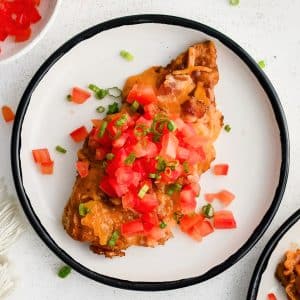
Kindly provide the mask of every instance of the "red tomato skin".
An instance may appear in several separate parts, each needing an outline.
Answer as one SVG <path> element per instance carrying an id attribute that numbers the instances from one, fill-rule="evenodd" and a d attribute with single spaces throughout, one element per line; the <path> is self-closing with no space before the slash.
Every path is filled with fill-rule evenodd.
<path id="1" fill-rule="evenodd" d="M 54 170 L 54 162 L 52 161 L 48 162 L 45 162 L 40 164 L 41 169 L 41 173 L 45 175 L 52 175 Z"/>
<path id="2" fill-rule="evenodd" d="M 186 187 L 181 190 L 179 198 L 180 208 L 181 206 L 181 211 L 184 213 L 190 213 L 195 211 L 196 205 L 195 193 L 194 192 L 191 188 L 186 188 Z"/>
<path id="3" fill-rule="evenodd" d="M 122 205 L 124 209 L 127 209 L 134 210 L 134 206 L 135 207 L 138 200 L 137 197 L 136 193 L 133 192 L 132 189 L 124 195 L 122 197 Z"/>
<path id="4" fill-rule="evenodd" d="M 179 142 L 175 135 L 172 133 L 168 133 L 164 135 L 163 135 L 161 143 L 162 144 L 162 148 L 160 152 L 160 156 L 167 159 L 175 159 Z"/>
<path id="5" fill-rule="evenodd" d="M 216 200 L 216 194 L 214 193 L 206 193 L 204 196 L 205 200 L 210 203 L 212 203 L 215 198 Z"/>
<path id="6" fill-rule="evenodd" d="M 76 103 L 77 104 L 81 104 L 85 102 L 89 97 L 90 99 L 91 93 L 87 91 L 78 87 L 74 87 L 72 90 L 71 94 L 71 98 L 72 102 Z"/>
<path id="7" fill-rule="evenodd" d="M 100 182 L 99 186 L 102 191 L 106 194 L 111 197 L 117 197 L 117 195 L 113 188 L 112 187 L 109 181 L 109 177 L 108 176 L 104 176 L 100 181 Z"/>
<path id="8" fill-rule="evenodd" d="M 106 149 L 102 148 L 98 148 L 96 149 L 95 158 L 97 160 L 102 160 L 106 157 L 107 151 Z"/>
<path id="9" fill-rule="evenodd" d="M 142 105 L 146 105 L 148 104 L 157 102 L 157 98 L 155 93 L 152 87 L 150 86 L 145 85 L 141 85 L 135 84 L 132 88 L 128 94 L 127 98 L 127 102 L 132 103 L 133 101 L 137 101 L 138 102 Z"/>
<path id="10" fill-rule="evenodd" d="M 149 232 L 153 227 L 158 226 L 159 222 L 159 220 L 157 214 L 155 212 L 145 213 L 142 216 L 142 220 L 145 232 Z"/>
<path id="11" fill-rule="evenodd" d="M 136 234 L 143 233 L 144 229 L 143 223 L 142 223 L 141 219 L 135 219 L 137 220 L 130 221 L 121 225 L 121 232 L 123 236 L 131 236 Z"/>
<path id="12" fill-rule="evenodd" d="M 87 161 L 78 161 L 76 164 L 76 168 L 80 177 L 83 178 L 88 176 L 89 170 L 89 162 Z"/>
<path id="13" fill-rule="evenodd" d="M 47 148 L 43 148 L 41 149 L 36 149 L 32 150 L 32 153 L 35 163 L 42 164 L 48 163 L 52 162 L 50 155 L 50 154 Z"/>
<path id="14" fill-rule="evenodd" d="M 157 207 L 159 203 L 157 199 L 155 194 L 147 194 L 141 199 L 138 200 L 140 201 L 137 201 L 135 208 L 136 211 L 142 213 L 147 213 L 151 212 Z"/>
<path id="15" fill-rule="evenodd" d="M 197 214 L 193 214 L 195 215 L 184 215 L 180 220 L 180 228 L 183 232 L 187 232 L 186 233 L 198 223 L 203 221 L 204 219 L 203 215 Z"/>
<path id="16" fill-rule="evenodd" d="M 221 191 L 215 195 L 217 199 L 221 202 L 226 206 L 227 206 L 235 199 L 235 195 L 230 192 L 227 190 L 223 190 Z"/>
<path id="17" fill-rule="evenodd" d="M 4 105 L 3 107 L 2 105 L 2 113 L 4 121 L 8 123 L 9 122 L 13 121 L 15 117 L 15 115 L 11 108 L 8 106 Z"/>
<path id="18" fill-rule="evenodd" d="M 231 211 L 226 210 L 222 210 L 214 213 L 214 227 L 217 229 L 233 229 L 237 227 L 236 222 L 233 215 Z"/>
<path id="19" fill-rule="evenodd" d="M 76 142 L 81 142 L 86 139 L 87 135 L 88 137 L 88 132 L 85 126 L 81 126 L 83 127 L 80 127 L 76 129 L 70 133 L 71 138 Z"/>
<path id="20" fill-rule="evenodd" d="M 267 295 L 268 299 L 269 300 L 277 300 L 277 298 L 275 294 L 274 293 L 270 293 Z"/>
<path id="21" fill-rule="evenodd" d="M 204 220 L 204 221 L 196 225 L 198 229 L 201 236 L 204 237 L 212 233 L 213 231 L 214 233 L 214 229 L 212 225 L 209 220 Z"/>
<path id="22" fill-rule="evenodd" d="M 218 164 L 213 167 L 213 171 L 214 175 L 219 176 L 226 176 L 228 174 L 229 166 L 228 164 Z"/>
<path id="23" fill-rule="evenodd" d="M 30 38 L 31 34 L 31 30 L 30 27 L 28 28 L 21 30 L 23 29 L 21 29 L 16 32 L 15 37 L 15 42 L 22 42 L 26 41 Z"/>

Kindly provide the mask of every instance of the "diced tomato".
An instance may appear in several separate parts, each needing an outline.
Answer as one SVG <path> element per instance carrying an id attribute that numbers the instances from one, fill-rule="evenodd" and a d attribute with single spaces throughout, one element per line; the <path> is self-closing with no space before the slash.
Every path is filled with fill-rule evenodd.
<path id="1" fill-rule="evenodd" d="M 227 175 L 228 173 L 229 165 L 227 164 L 218 164 L 213 167 L 213 171 L 214 175 L 220 176 L 221 175 Z"/>
<path id="2" fill-rule="evenodd" d="M 222 202 L 225 206 L 229 205 L 235 198 L 235 195 L 230 192 L 226 190 L 224 190 L 220 191 L 220 192 L 216 194 L 216 198 Z"/>
<path id="3" fill-rule="evenodd" d="M 137 220 L 130 221 L 121 225 L 121 231 L 122 235 L 127 236 L 135 235 L 136 234 L 143 233 L 144 229 L 143 223 L 142 223 L 141 219 L 135 219 Z"/>
<path id="4" fill-rule="evenodd" d="M 179 146 L 178 146 L 177 150 L 177 154 L 176 155 L 178 159 L 184 161 L 188 159 L 190 154 L 190 151 L 187 149 L 183 147 Z"/>
<path id="5" fill-rule="evenodd" d="M 107 153 L 107 150 L 103 148 L 98 148 L 97 147 L 95 156 L 96 160 L 103 160 L 105 157 Z"/>
<path id="6" fill-rule="evenodd" d="M 72 102 L 79 104 L 81 104 L 85 102 L 91 95 L 91 93 L 78 87 L 74 87 L 72 90 L 71 94 L 71 98 Z"/>
<path id="7" fill-rule="evenodd" d="M 214 213 L 214 227 L 217 229 L 232 229 L 237 227 L 236 224 L 236 222 L 233 215 L 231 211 L 226 210 L 222 210 Z"/>
<path id="8" fill-rule="evenodd" d="M 196 183 L 192 183 L 187 186 L 186 185 L 186 189 L 188 187 L 190 187 L 194 193 L 195 196 L 199 196 L 200 192 L 200 186 L 198 182 Z"/>
<path id="9" fill-rule="evenodd" d="M 94 127 L 100 128 L 102 123 L 103 123 L 103 121 L 98 119 L 92 119 L 91 121 Z"/>
<path id="10" fill-rule="evenodd" d="M 206 220 L 204 220 L 201 222 L 196 224 L 196 226 L 201 236 L 203 237 L 208 235 L 214 231 L 213 227 L 210 221 Z"/>
<path id="11" fill-rule="evenodd" d="M 195 214 L 191 215 L 184 215 L 180 220 L 180 227 L 182 231 L 187 233 L 188 231 L 198 223 L 203 221 L 204 220 L 204 216 L 199 214 Z"/>
<path id="12" fill-rule="evenodd" d="M 115 172 L 115 176 L 118 183 L 122 185 L 122 184 L 127 185 L 132 185 L 137 186 L 139 183 L 141 179 L 141 175 L 139 173 L 135 172 L 134 172 L 132 168 L 127 166 L 126 166 L 118 168 Z"/>
<path id="13" fill-rule="evenodd" d="M 200 231 L 198 227 L 196 226 L 193 227 L 186 233 L 195 240 L 197 241 L 201 241 L 202 240 L 202 236 Z"/>
<path id="14" fill-rule="evenodd" d="M 131 103 L 134 101 L 136 101 L 143 105 L 144 105 L 157 102 L 157 98 L 155 93 L 152 87 L 150 86 L 145 85 L 141 85 L 135 84 L 130 91 L 127 97 L 127 102 Z"/>
<path id="15" fill-rule="evenodd" d="M 147 236 L 147 238 L 155 241 L 158 241 L 163 238 L 165 234 L 164 232 L 165 231 L 160 228 L 155 226 L 156 227 L 154 227 L 149 231 L 145 232 Z"/>
<path id="16" fill-rule="evenodd" d="M 31 34 L 31 28 L 29 27 L 25 29 L 21 29 L 17 30 L 17 31 L 15 35 L 15 42 L 22 42 L 26 41 L 30 38 Z"/>
<path id="17" fill-rule="evenodd" d="M 45 175 L 49 175 L 53 174 L 54 164 L 54 162 L 52 161 L 48 162 L 44 162 L 40 164 L 41 172 L 41 173 Z"/>
<path id="18" fill-rule="evenodd" d="M 89 162 L 87 161 L 78 161 L 76 164 L 76 168 L 81 178 L 87 177 L 89 172 Z"/>
<path id="19" fill-rule="evenodd" d="M 80 127 L 71 132 L 70 135 L 75 142 L 81 142 L 86 139 L 87 135 L 88 137 L 88 132 L 85 126 L 81 126 L 83 127 Z"/>
<path id="20" fill-rule="evenodd" d="M 160 156 L 164 158 L 171 159 L 175 159 L 176 157 L 177 150 L 178 144 L 178 140 L 174 134 L 170 132 L 164 135 L 163 134 L 162 141 L 161 140 L 162 147 L 160 152 Z"/>
<path id="21" fill-rule="evenodd" d="M 120 148 L 124 146 L 129 136 L 125 131 L 124 133 L 122 133 L 120 137 L 116 139 L 112 142 L 113 147 L 118 148 Z"/>
<path id="22" fill-rule="evenodd" d="M 171 170 L 171 168 L 167 167 L 163 173 L 161 173 L 161 177 L 160 182 L 167 183 L 165 184 L 173 183 L 180 177 L 182 173 L 182 169 L 181 166 L 178 166 L 175 170 Z"/>
<path id="23" fill-rule="evenodd" d="M 268 299 L 269 300 L 277 300 L 277 298 L 274 293 L 270 293 L 267 295 Z"/>
<path id="24" fill-rule="evenodd" d="M 210 203 L 213 202 L 214 199 L 216 199 L 216 194 L 214 193 L 206 193 L 204 196 L 205 200 Z"/>
<path id="25" fill-rule="evenodd" d="M 42 148 L 44 149 L 38 149 L 32 150 L 32 152 L 35 163 L 42 164 L 46 164 L 52 162 L 50 155 L 50 154 L 47 148 Z"/>
<path id="26" fill-rule="evenodd" d="M 125 184 L 119 184 L 115 178 L 111 177 L 108 179 L 109 183 L 117 196 L 120 197 L 121 197 L 128 192 L 129 188 L 129 186 Z"/>
<path id="27" fill-rule="evenodd" d="M 128 154 L 124 148 L 120 148 L 122 149 L 115 149 L 117 150 L 116 152 L 114 148 L 112 151 L 115 156 L 114 157 L 111 161 L 108 162 L 106 169 L 106 173 L 110 175 L 114 175 L 116 170 L 121 167 L 124 166 L 125 166 L 125 162 L 124 162 L 128 155 Z"/>
<path id="28" fill-rule="evenodd" d="M 148 213 L 144 213 L 142 216 L 142 220 L 144 227 L 145 231 L 150 231 L 151 229 L 159 224 L 159 222 L 157 214 L 155 212 L 152 212 Z"/>
<path id="29" fill-rule="evenodd" d="M 189 213 L 194 212 L 194 211 L 196 207 L 196 203 L 195 194 L 191 187 L 185 187 L 181 190 L 179 199 L 181 210 L 184 213 Z"/>
<path id="30" fill-rule="evenodd" d="M 111 185 L 109 181 L 109 177 L 108 176 L 104 176 L 100 181 L 100 182 L 99 186 L 102 191 L 106 194 L 111 197 L 117 197 L 117 195 L 115 191 Z"/>
<path id="31" fill-rule="evenodd" d="M 144 115 L 146 119 L 151 120 L 152 120 L 159 111 L 158 107 L 156 107 L 158 106 L 152 103 L 149 104 L 144 106 Z"/>
<path id="32" fill-rule="evenodd" d="M 207 143 L 207 139 L 202 136 L 195 134 L 196 135 L 186 137 L 183 139 L 185 143 L 191 146 L 192 147 L 197 148 L 201 147 Z"/>
<path id="33" fill-rule="evenodd" d="M 0 41 L 5 41 L 5 40 L 8 36 L 8 35 L 4 30 L 3 32 L 0 28 Z"/>
<path id="34" fill-rule="evenodd" d="M 189 157 L 187 159 L 188 162 L 192 165 L 199 163 L 200 161 L 204 161 L 206 158 L 205 152 L 204 151 L 202 147 L 200 147 L 196 149 L 191 148 L 190 150 Z"/>
<path id="35" fill-rule="evenodd" d="M 133 150 L 137 158 L 143 157 L 146 156 L 149 158 L 155 157 L 158 153 L 158 149 L 155 143 L 151 142 L 148 138 L 144 138 L 144 139 L 137 143 L 133 148 Z"/>
<path id="36" fill-rule="evenodd" d="M 15 115 L 11 108 L 10 107 L 5 105 L 5 106 L 2 107 L 2 112 L 3 118 L 5 122 L 10 122 L 14 120 L 15 116 Z"/>
<path id="37" fill-rule="evenodd" d="M 136 211 L 143 213 L 147 213 L 153 211 L 158 205 L 159 204 L 155 194 L 147 194 L 141 199 L 138 200 L 140 201 L 137 201 L 135 208 Z"/>
<path id="38" fill-rule="evenodd" d="M 122 197 L 122 205 L 124 209 L 129 209 L 133 210 L 136 205 L 137 201 L 138 201 L 137 194 L 132 191 L 132 189 L 124 195 Z"/>

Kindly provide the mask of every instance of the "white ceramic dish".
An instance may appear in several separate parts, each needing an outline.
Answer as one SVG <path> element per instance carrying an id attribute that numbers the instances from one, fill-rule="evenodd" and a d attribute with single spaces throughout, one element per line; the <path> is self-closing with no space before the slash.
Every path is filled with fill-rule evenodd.
<path id="1" fill-rule="evenodd" d="M 287 130 L 282 110 L 275 92 L 270 83 L 254 61 L 234 42 L 220 33 L 202 24 L 181 18 L 157 15 L 142 15 L 117 19 L 96 26 L 78 35 L 57 50 L 37 72 L 25 92 L 18 110 L 14 127 L 12 145 L 12 165 L 16 187 L 25 212 L 36 231 L 54 252 L 79 272 L 98 281 L 119 287 L 131 289 L 152 290 L 177 288 L 206 280 L 228 268 L 249 251 L 269 225 L 280 203 L 287 179 L 289 152 Z M 221 79 L 216 89 L 217 105 L 225 116 L 225 122 L 233 126 L 230 134 L 223 132 L 216 144 L 218 162 L 228 162 L 230 166 L 230 176 L 217 180 L 208 172 L 201 180 L 202 190 L 209 192 L 225 187 L 233 191 L 237 198 L 230 208 L 234 211 L 239 229 L 228 231 L 219 231 L 208 237 L 201 243 L 196 243 L 179 232 L 165 246 L 153 248 L 131 247 L 124 258 L 109 260 L 91 253 L 85 244 L 74 241 L 64 232 L 61 222 L 62 211 L 70 195 L 75 176 L 74 165 L 78 148 L 68 137 L 68 133 L 82 124 L 90 127 L 90 119 L 100 116 L 94 110 L 100 104 L 94 99 L 79 107 L 69 103 L 64 99 L 73 85 L 84 86 L 92 82 L 105 87 L 122 85 L 127 77 L 153 65 L 164 65 L 191 44 L 208 39 L 215 41 L 218 53 L 218 62 Z M 51 151 L 56 163 L 55 174 L 49 177 L 40 175 L 32 161 L 31 150 L 35 148 L 47 147 L 52 151 L 58 143 L 68 148 L 68 154 L 63 156 Z M 121 59 L 118 52 L 125 48 L 136 55 L 134 61 L 130 63 Z"/>
<path id="2" fill-rule="evenodd" d="M 248 293 L 248 300 L 266 300 L 269 293 L 274 293 L 278 300 L 287 298 L 284 289 L 275 277 L 276 268 L 282 259 L 287 250 L 294 250 L 300 247 L 300 210 L 298 210 L 278 229 L 266 246 L 258 262 L 252 277 Z"/>
<path id="3" fill-rule="evenodd" d="M 49 28 L 53 22 L 57 13 L 61 0 L 42 0 L 39 6 L 39 12 L 43 18 L 39 22 L 31 26 L 32 30 L 32 34 L 29 40 L 21 43 L 15 43 L 11 37 L 7 38 L 4 42 L 0 42 L 1 51 L 0 58 L 0 64 L 9 62 L 14 60 L 18 58 L 27 52 L 35 46 L 42 38 L 46 33 Z"/>

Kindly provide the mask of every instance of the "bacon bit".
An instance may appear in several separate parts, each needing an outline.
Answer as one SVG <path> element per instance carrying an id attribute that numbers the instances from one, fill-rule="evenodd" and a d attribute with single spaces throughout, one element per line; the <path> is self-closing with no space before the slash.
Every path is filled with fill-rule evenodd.
<path id="1" fill-rule="evenodd" d="M 9 106 L 4 105 L 2 108 L 2 112 L 3 118 L 5 122 L 10 122 L 14 120 L 15 116 L 14 112 L 12 110 Z"/>
<path id="2" fill-rule="evenodd" d="M 180 75 L 189 74 L 195 71 L 197 71 L 208 72 L 208 73 L 212 72 L 212 69 L 208 67 L 202 66 L 192 66 L 194 67 L 189 67 L 185 69 L 180 70 L 176 70 L 171 73 L 175 75 Z"/>

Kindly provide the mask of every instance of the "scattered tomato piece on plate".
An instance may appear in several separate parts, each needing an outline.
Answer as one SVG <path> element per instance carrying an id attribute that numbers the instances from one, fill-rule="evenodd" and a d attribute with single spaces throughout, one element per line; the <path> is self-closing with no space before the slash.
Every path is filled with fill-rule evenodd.
<path id="1" fill-rule="evenodd" d="M 214 213 L 214 227 L 217 229 L 233 229 L 237 227 L 235 219 L 232 212 L 228 210 L 221 210 Z"/>
<path id="2" fill-rule="evenodd" d="M 36 149 L 32 150 L 33 160 L 34 158 L 35 163 L 39 165 L 42 174 L 49 175 L 53 174 L 54 167 L 54 163 L 51 158 L 50 155 L 50 154 L 47 148 L 43 148 L 39 149 Z"/>
<path id="3" fill-rule="evenodd" d="M 88 135 L 89 134 L 85 126 L 82 126 L 78 128 L 71 132 L 70 135 L 75 142 L 82 142 Z"/>
<path id="4" fill-rule="evenodd" d="M 49 175 L 53 174 L 54 164 L 54 162 L 52 161 L 48 162 L 45 162 L 40 164 L 42 174 Z"/>
<path id="5" fill-rule="evenodd" d="M 79 104 L 81 104 L 85 102 L 89 97 L 90 99 L 91 93 L 85 90 L 78 87 L 74 87 L 72 90 L 71 94 L 71 98 L 72 102 Z"/>
<path id="6" fill-rule="evenodd" d="M 219 176 L 225 175 L 224 176 L 228 174 L 229 166 L 228 164 L 218 164 L 213 167 L 213 171 L 214 175 Z"/>
<path id="7" fill-rule="evenodd" d="M 274 293 L 270 293 L 267 295 L 268 299 L 269 300 L 277 300 L 277 298 Z"/>
<path id="8" fill-rule="evenodd" d="M 76 164 L 76 168 L 81 178 L 87 177 L 89 172 L 89 162 L 87 161 L 78 161 Z"/>
<path id="9" fill-rule="evenodd" d="M 2 107 L 2 112 L 3 118 L 5 122 L 10 122 L 14 120 L 15 116 L 14 112 L 12 110 L 9 106 L 5 105 L 3 106 Z"/>

